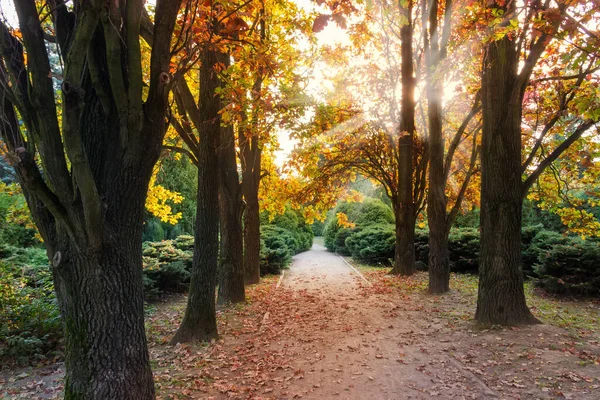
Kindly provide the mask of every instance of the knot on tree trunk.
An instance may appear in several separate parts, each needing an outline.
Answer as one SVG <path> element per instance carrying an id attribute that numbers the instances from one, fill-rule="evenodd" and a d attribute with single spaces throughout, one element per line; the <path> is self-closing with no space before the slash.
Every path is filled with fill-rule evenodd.
<path id="1" fill-rule="evenodd" d="M 65 105 L 70 106 L 75 104 L 81 99 L 83 99 L 85 92 L 82 88 L 72 84 L 68 81 L 64 81 L 61 86 L 63 93 L 65 97 Z"/>

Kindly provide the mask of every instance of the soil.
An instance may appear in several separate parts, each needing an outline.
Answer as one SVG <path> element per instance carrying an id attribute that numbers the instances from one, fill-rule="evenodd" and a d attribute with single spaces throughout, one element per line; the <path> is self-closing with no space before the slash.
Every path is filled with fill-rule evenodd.
<path id="1" fill-rule="evenodd" d="M 311 250 L 295 256 L 292 265 L 281 278 L 269 278 L 249 291 L 249 304 L 221 311 L 219 319 L 221 338 L 209 345 L 200 344 L 169 346 L 165 343 L 176 328 L 185 303 L 183 297 L 176 297 L 161 305 L 149 320 L 149 339 L 158 398 L 213 399 L 485 399 L 600 399 L 600 345 L 594 337 L 583 340 L 552 324 L 513 328 L 482 328 L 472 323 L 473 304 L 458 290 L 442 296 L 429 296 L 419 287 L 410 288 L 420 279 L 389 277 L 380 272 L 363 275 L 343 258 L 327 251 L 318 243 Z M 51 398 L 60 396 L 60 364 L 41 369 L 30 369 L 25 372 L 13 371 L 0 377 L 0 396 L 4 393 L 5 398 Z"/>

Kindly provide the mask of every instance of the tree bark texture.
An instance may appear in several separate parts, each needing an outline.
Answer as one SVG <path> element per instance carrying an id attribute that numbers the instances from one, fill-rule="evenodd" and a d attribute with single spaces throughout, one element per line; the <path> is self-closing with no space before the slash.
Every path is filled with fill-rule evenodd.
<path id="1" fill-rule="evenodd" d="M 258 148 L 258 140 L 254 138 L 250 139 L 254 143 L 254 150 L 246 152 L 249 158 L 246 162 L 252 163 L 251 169 L 243 170 L 243 181 L 242 185 L 245 202 L 244 221 L 244 254 L 245 282 L 248 284 L 254 284 L 259 282 L 260 278 L 260 214 L 258 194 L 260 181 L 261 149 Z"/>
<path id="2" fill-rule="evenodd" d="M 415 252 L 414 248 L 415 228 L 415 220 L 413 216 L 405 220 L 406 213 L 403 213 L 400 205 L 395 208 L 395 229 L 396 233 L 395 242 L 395 258 L 394 266 L 392 269 L 391 274 L 409 276 L 415 272 Z"/>
<path id="3" fill-rule="evenodd" d="M 447 218 L 447 201 L 445 193 L 446 181 L 444 174 L 444 160 L 445 142 L 442 129 L 442 84 L 439 75 L 435 73 L 439 67 L 440 55 L 438 25 L 438 0 L 433 0 L 429 5 L 428 15 L 429 23 L 429 36 L 426 35 L 426 56 L 427 76 L 426 89 L 428 105 L 428 115 L 429 135 L 428 139 L 429 153 L 429 186 L 427 200 L 427 213 L 429 229 L 429 292 L 436 294 L 447 292 L 449 288 L 449 278 L 450 274 L 449 261 L 448 240 L 449 228 Z"/>
<path id="4" fill-rule="evenodd" d="M 399 143 L 399 206 L 396 212 L 396 247 L 395 264 L 392 273 L 410 276 L 415 272 L 414 230 L 415 226 L 415 207 L 413 195 L 413 168 L 414 146 L 415 116 L 415 102 L 414 98 L 415 84 L 412 41 L 413 36 L 412 15 L 412 0 L 409 0 L 407 7 L 400 5 L 400 11 L 406 17 L 407 23 L 401 27 L 401 74 L 402 88 L 401 111 L 399 130 L 400 134 Z"/>
<path id="5" fill-rule="evenodd" d="M 195 341 L 204 341 L 218 337 L 215 306 L 215 293 L 219 243 L 218 233 L 219 229 L 219 179 L 218 156 L 221 132 L 220 123 L 220 101 L 215 90 L 222 85 L 215 67 L 219 59 L 219 53 L 207 47 L 203 51 L 199 75 L 200 95 L 198 107 L 202 123 L 199 128 L 198 165 L 198 188 L 194 251 L 187 305 L 182 322 L 171 342 L 171 344 Z"/>
<path id="6" fill-rule="evenodd" d="M 482 165 L 481 210 L 481 241 L 478 300 L 475 318 L 481 323 L 509 325 L 534 323 L 536 320 L 527 307 L 524 293 L 521 260 L 521 219 L 522 215 L 521 176 L 521 110 L 522 94 L 517 75 L 518 55 L 510 38 L 504 37 L 485 46 L 482 79 L 482 95 L 483 121 L 481 161 Z"/>
<path id="7" fill-rule="evenodd" d="M 133 0 L 125 5 L 116 4 L 98 10 L 93 2 L 80 2 L 70 11 L 63 2 L 49 0 L 50 14 L 65 69 L 62 78 L 62 127 L 57 116 L 54 84 L 36 2 L 32 0 L 14 2 L 22 35 L 22 44 L 13 37 L 7 27 L 0 22 L 0 76 L 13 85 L 0 87 L 1 114 L 0 133 L 15 161 L 15 170 L 36 224 L 44 240 L 51 263 L 57 300 L 65 328 L 65 399 L 153 399 L 154 391 L 144 326 L 141 244 L 146 194 L 153 167 L 159 157 L 166 126 L 165 117 L 171 78 L 169 74 L 170 40 L 180 2 L 158 2 L 156 10 L 156 27 L 150 66 L 150 84 L 146 101 L 142 103 L 142 80 L 139 43 L 139 17 L 143 3 Z M 111 57 L 122 52 L 128 55 L 119 59 L 119 68 L 114 70 Z M 115 18 L 111 26 L 103 25 L 101 15 Z M 15 109 L 19 111 L 23 126 L 18 124 Z M 24 63 L 24 50 L 29 61 Z"/>
<path id="8" fill-rule="evenodd" d="M 218 298 L 218 304 L 245 302 L 243 257 L 243 237 L 242 216 L 243 212 L 241 188 L 236 160 L 235 139 L 233 126 L 222 127 L 221 142 L 219 153 L 219 176 L 220 180 L 219 193 L 220 219 L 220 246 L 221 250 Z"/>

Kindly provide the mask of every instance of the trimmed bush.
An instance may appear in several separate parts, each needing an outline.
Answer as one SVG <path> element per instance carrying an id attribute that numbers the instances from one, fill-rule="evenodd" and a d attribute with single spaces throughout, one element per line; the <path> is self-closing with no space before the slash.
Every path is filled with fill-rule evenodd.
<path id="1" fill-rule="evenodd" d="M 372 198 L 366 198 L 363 202 L 359 203 L 355 202 L 340 202 L 333 211 L 332 216 L 325 224 L 324 233 L 324 243 L 327 249 L 343 255 L 351 255 L 351 250 L 346 247 L 346 239 L 352 235 L 357 233 L 369 226 L 394 224 L 394 218 L 392 209 L 380 200 Z M 355 228 L 346 228 L 339 225 L 336 215 L 341 212 L 347 215 L 348 221 L 355 224 Z"/>
<path id="2" fill-rule="evenodd" d="M 461 229 L 452 229 L 449 236 L 449 248 L 450 268 L 452 272 L 467 273 L 476 273 L 478 270 L 478 266 L 480 242 L 480 236 L 478 230 L 473 228 L 465 228 Z"/>
<path id="3" fill-rule="evenodd" d="M 309 250 L 312 247 L 314 235 L 311 226 L 307 224 L 301 212 L 286 206 L 285 212 L 270 219 L 268 213 L 261 214 L 261 247 L 260 260 L 261 275 L 268 274 L 279 274 L 281 270 L 287 267 L 291 261 L 292 256 L 301 252 Z"/>
<path id="4" fill-rule="evenodd" d="M 320 220 L 315 220 L 315 221 L 312 225 L 312 229 L 314 236 L 323 236 L 323 234 L 325 226 L 325 222 L 319 221 Z"/>
<path id="5" fill-rule="evenodd" d="M 270 274 L 278 274 L 289 265 L 297 247 L 298 243 L 293 234 L 288 230 L 278 226 L 271 225 L 261 226 L 261 261 L 260 265 L 261 271 L 261 275 Z"/>
<path id="6" fill-rule="evenodd" d="M 276 216 L 269 223 L 263 222 L 263 226 L 271 225 L 286 229 L 288 231 L 292 234 L 296 241 L 293 247 L 295 255 L 300 252 L 309 250 L 311 248 L 314 235 L 311 227 L 307 225 L 300 211 L 291 209 L 290 207 L 287 207 L 284 213 Z M 268 219 L 268 215 L 264 214 L 263 219 Z"/>
<path id="7" fill-rule="evenodd" d="M 534 271 L 537 276 L 536 285 L 550 292 L 565 295 L 588 296 L 600 297 L 600 242 L 592 240 L 582 240 L 578 238 L 570 238 L 563 244 L 555 244 L 539 254 L 538 263 L 534 265 Z"/>
<path id="8" fill-rule="evenodd" d="M 349 251 L 352 257 L 362 262 L 369 264 L 382 264 L 388 266 L 393 262 L 395 250 L 395 230 L 394 225 L 388 224 L 378 224 L 369 226 L 348 236 L 345 241 L 345 246 Z"/>
<path id="9" fill-rule="evenodd" d="M 538 264 L 540 257 L 557 245 L 568 243 L 571 239 L 568 237 L 557 232 L 544 230 L 540 230 L 541 225 L 536 225 L 536 226 L 524 228 L 522 232 L 522 259 L 523 271 L 526 276 L 533 277 L 538 276 L 534 269 L 536 264 Z M 536 228 L 539 229 L 532 235 L 531 231 Z"/>
<path id="10" fill-rule="evenodd" d="M 189 286 L 190 270 L 192 264 L 193 252 L 193 244 L 194 240 L 192 236 L 180 236 L 173 240 L 169 240 L 158 242 L 145 242 L 143 245 L 143 273 L 144 295 L 146 300 L 154 300 L 160 297 L 164 292 L 179 293 L 186 292 Z"/>

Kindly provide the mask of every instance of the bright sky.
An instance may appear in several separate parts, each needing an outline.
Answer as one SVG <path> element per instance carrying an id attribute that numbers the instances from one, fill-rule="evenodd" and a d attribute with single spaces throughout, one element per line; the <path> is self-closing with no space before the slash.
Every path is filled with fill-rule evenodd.
<path id="1" fill-rule="evenodd" d="M 7 21 L 13 27 L 17 25 L 17 17 L 15 9 L 13 0 L 0 0 L 0 15 L 2 19 Z"/>
<path id="2" fill-rule="evenodd" d="M 350 45 L 351 43 L 346 31 L 331 21 L 321 32 L 316 33 L 318 46 L 331 46 L 339 44 L 344 45 Z M 289 139 L 289 132 L 283 131 L 278 132 L 278 139 L 281 149 L 275 152 L 275 165 L 282 166 L 293 149 L 296 141 Z M 323 70 L 317 66 L 312 74 L 312 79 L 308 82 L 307 92 L 312 95 L 318 94 L 322 89 L 323 85 L 327 84 L 328 78 L 323 74 Z M 319 9 L 315 2 L 311 0 L 294 0 L 297 5 L 304 10 L 309 13 Z M 300 44 L 301 47 L 304 46 L 308 47 L 308 43 L 306 40 L 305 44 Z"/>

